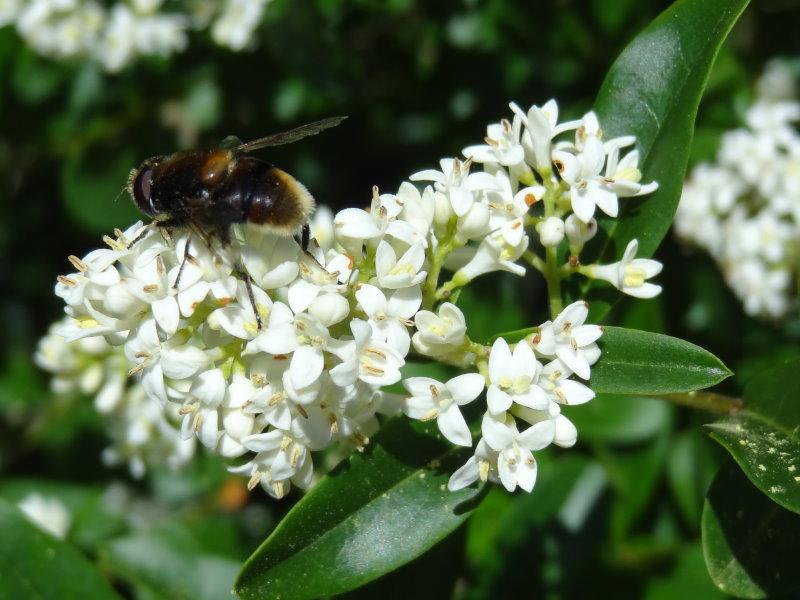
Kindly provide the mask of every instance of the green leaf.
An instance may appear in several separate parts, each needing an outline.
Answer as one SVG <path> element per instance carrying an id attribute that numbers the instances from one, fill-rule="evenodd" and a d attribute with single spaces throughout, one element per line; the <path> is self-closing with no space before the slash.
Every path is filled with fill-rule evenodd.
<path id="1" fill-rule="evenodd" d="M 731 375 L 726 366 L 714 355 L 702 348 L 684 340 L 660 334 L 616 327 L 606 327 L 600 342 L 602 354 L 599 360 L 592 368 L 590 385 L 596 393 L 656 395 L 687 392 L 713 386 Z"/>
<path id="2" fill-rule="evenodd" d="M 94 233 L 108 233 L 116 227 L 125 228 L 141 216 L 132 202 L 125 188 L 129 171 L 137 164 L 132 151 L 112 152 L 105 152 L 98 150 L 88 155 L 73 157 L 65 162 L 61 171 L 61 181 L 65 206 L 72 219 L 85 230 Z"/>
<path id="3" fill-rule="evenodd" d="M 669 573 L 652 579 L 646 590 L 645 600 L 673 600 L 677 598 L 701 598 L 705 600 L 713 600 L 726 598 L 713 584 L 709 579 L 701 547 L 699 543 L 685 548 L 679 555 Z"/>
<path id="4" fill-rule="evenodd" d="M 102 565 L 116 575 L 134 585 L 143 586 L 173 600 L 216 600 L 230 597 L 239 562 L 229 558 L 206 552 L 188 530 L 177 528 L 144 532 L 113 540 L 101 550 Z"/>
<path id="5" fill-rule="evenodd" d="M 623 135 L 636 135 L 643 181 L 658 181 L 659 189 L 654 194 L 621 200 L 619 218 L 598 218 L 605 238 L 597 256 L 604 262 L 619 260 L 630 239 L 639 239 L 639 255 L 643 257 L 652 255 L 670 227 L 679 199 L 690 152 L 694 124 L 699 104 L 716 56 L 729 31 L 747 5 L 749 0 L 682 0 L 674 3 L 631 42 L 613 64 L 604 81 L 594 106 L 607 139 Z M 604 302 L 605 307 L 593 307 L 595 314 L 603 316 L 611 305 Z"/>
<path id="6" fill-rule="evenodd" d="M 629 444 L 641 443 L 653 437 L 671 423 L 674 407 L 659 399 L 626 395 L 600 394 L 589 403 L 579 406 L 563 406 L 562 411 L 577 427 L 581 440 L 593 443 Z"/>
<path id="7" fill-rule="evenodd" d="M 38 494 L 44 497 L 54 498 L 64 504 L 71 516 L 71 520 L 66 539 L 82 549 L 91 553 L 104 540 L 125 531 L 127 526 L 122 515 L 112 513 L 103 501 L 101 489 L 78 484 L 40 479 L 10 479 L 0 482 L 0 497 L 14 504 L 18 503 L 30 494 Z"/>
<path id="8" fill-rule="evenodd" d="M 709 425 L 712 437 L 728 450 L 750 480 L 763 492 L 780 505 L 800 514 L 800 382 L 796 376 L 800 367 L 800 358 L 792 358 L 773 368 L 762 372 L 749 381 L 744 393 L 744 409 L 737 414 Z"/>
<path id="9" fill-rule="evenodd" d="M 706 492 L 718 468 L 718 462 L 712 454 L 713 444 L 696 429 L 692 428 L 681 432 L 673 438 L 667 464 L 668 483 L 673 496 L 686 522 L 695 530 L 699 527 L 702 508 Z"/>
<path id="10" fill-rule="evenodd" d="M 659 436 L 647 444 L 630 449 L 609 451 L 601 448 L 597 449 L 598 458 L 605 470 L 615 494 L 610 517 L 610 534 L 614 540 L 620 541 L 630 533 L 631 529 L 640 518 L 651 500 L 655 487 L 659 482 L 666 459 L 668 447 L 668 431 L 663 431 Z"/>
<path id="11" fill-rule="evenodd" d="M 713 581 L 723 592 L 743 598 L 796 597 L 800 590 L 800 572 L 797 568 L 797 541 L 800 537 L 800 517 L 774 503 L 750 483 L 732 461 L 728 461 L 719 471 L 713 482 L 704 506 L 701 527 L 706 565 Z"/>
<path id="12" fill-rule="evenodd" d="M 439 435 L 434 424 L 413 422 L 399 417 L 386 424 L 361 456 L 356 455 L 326 476 L 295 505 L 270 536 L 245 564 L 236 583 L 236 594 L 247 599 L 292 598 L 296 600 L 318 598 L 348 591 L 391 571 L 417 557 L 451 532 L 468 517 L 479 497 L 474 487 L 451 493 L 445 488 L 450 474 L 469 457 L 469 449 L 455 449 Z"/>
<path id="13" fill-rule="evenodd" d="M 80 598 L 89 600 L 120 599 L 107 582 L 79 551 L 59 540 L 41 531 L 26 519 L 19 509 L 4 500 L 0 500 L 0 529 L 3 533 L 3 542 L 0 546 L 0 598 L 35 598 L 59 600 L 66 598 Z"/>

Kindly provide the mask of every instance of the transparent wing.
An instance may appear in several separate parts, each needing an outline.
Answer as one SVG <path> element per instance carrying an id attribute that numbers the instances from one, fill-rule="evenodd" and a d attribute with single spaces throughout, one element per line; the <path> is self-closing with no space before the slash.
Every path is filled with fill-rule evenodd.
<path id="1" fill-rule="evenodd" d="M 254 140 L 240 145 L 236 149 L 242 152 L 249 152 L 261 148 L 288 144 L 309 136 L 315 135 L 326 129 L 333 127 L 339 124 L 348 117 L 344 116 L 338 116 L 324 119 L 303 125 L 293 129 Z"/>
<path id="2" fill-rule="evenodd" d="M 238 148 L 244 144 L 241 139 L 236 136 L 231 135 L 223 139 L 219 146 L 220 149 L 226 150 L 230 150 Z"/>

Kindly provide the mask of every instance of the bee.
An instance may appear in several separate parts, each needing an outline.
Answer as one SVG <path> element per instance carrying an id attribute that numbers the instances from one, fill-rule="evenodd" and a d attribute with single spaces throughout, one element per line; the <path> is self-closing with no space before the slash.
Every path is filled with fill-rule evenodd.
<path id="1" fill-rule="evenodd" d="M 212 150 L 184 150 L 169 155 L 149 157 L 129 174 L 127 190 L 142 213 L 152 218 L 155 226 L 166 228 L 190 226 L 200 232 L 208 242 L 214 236 L 224 245 L 230 243 L 230 225 L 246 222 L 260 229 L 283 236 L 301 234 L 303 250 L 307 250 L 309 234 L 308 220 L 315 207 L 314 199 L 305 186 L 288 173 L 265 161 L 248 155 L 253 150 L 291 143 L 338 125 L 347 117 L 332 117 L 244 143 L 233 137 L 226 138 L 220 148 Z"/>
<path id="2" fill-rule="evenodd" d="M 212 237 L 227 245 L 230 241 L 230 226 L 237 223 L 246 223 L 273 234 L 290 237 L 300 232 L 302 250 L 308 254 L 310 231 L 308 220 L 315 207 L 314 199 L 305 186 L 288 173 L 265 161 L 247 155 L 254 150 L 291 143 L 338 125 L 347 117 L 332 117 L 244 143 L 234 137 L 226 138 L 219 149 L 179 151 L 170 155 L 149 157 L 130 173 L 126 187 L 134 202 L 143 213 L 153 219 L 153 225 L 167 229 L 188 226 L 201 234 L 211 248 Z M 256 308 L 249 275 L 242 272 L 259 331 L 263 326 Z M 184 256 L 172 287 L 177 289 L 185 265 L 190 256 L 188 242 L 184 250 Z M 143 232 L 129 247 L 147 233 Z"/>

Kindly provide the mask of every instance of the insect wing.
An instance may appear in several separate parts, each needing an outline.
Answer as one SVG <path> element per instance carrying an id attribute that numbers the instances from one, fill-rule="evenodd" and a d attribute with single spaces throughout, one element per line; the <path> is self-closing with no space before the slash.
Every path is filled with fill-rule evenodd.
<path id="1" fill-rule="evenodd" d="M 293 129 L 254 140 L 240 145 L 236 149 L 242 152 L 247 152 L 266 147 L 288 144 L 309 136 L 315 135 L 327 129 L 339 125 L 347 116 L 338 116 L 324 119 L 303 125 Z"/>
<path id="2" fill-rule="evenodd" d="M 241 139 L 236 136 L 231 135 L 224 138 L 220 144 L 218 149 L 229 150 L 236 149 L 244 145 Z"/>

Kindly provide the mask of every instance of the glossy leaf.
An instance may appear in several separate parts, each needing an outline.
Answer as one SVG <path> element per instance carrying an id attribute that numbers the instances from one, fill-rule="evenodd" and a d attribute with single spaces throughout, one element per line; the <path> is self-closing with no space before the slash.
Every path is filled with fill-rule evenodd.
<path id="1" fill-rule="evenodd" d="M 610 523 L 610 532 L 613 540 L 621 541 L 642 516 L 658 483 L 666 461 L 668 446 L 668 431 L 663 431 L 658 437 L 646 444 L 622 451 L 615 450 L 611 451 L 600 449 L 599 459 L 615 492 L 614 502 L 611 508 Z"/>
<path id="2" fill-rule="evenodd" d="M 713 581 L 723 591 L 731 595 L 744 598 L 795 597 L 800 593 L 800 572 L 797 568 L 797 541 L 800 537 L 800 517 L 776 504 L 752 485 L 733 462 L 729 461 L 720 469 L 709 491 L 703 511 L 701 527 L 706 564 Z"/>
<path id="3" fill-rule="evenodd" d="M 181 529 L 147 531 L 113 540 L 103 550 L 101 555 L 105 568 L 133 585 L 140 585 L 173 600 L 214 600 L 231 597 L 232 586 L 239 566 L 239 561 L 206 552 L 189 532 Z"/>
<path id="4" fill-rule="evenodd" d="M 126 227 L 142 217 L 124 187 L 130 170 L 138 164 L 137 159 L 131 151 L 116 153 L 98 151 L 94 154 L 74 157 L 64 162 L 61 171 L 61 181 L 65 208 L 75 223 L 86 230 L 96 233 L 109 233 L 116 227 Z"/>
<path id="5" fill-rule="evenodd" d="M 41 531 L 27 519 L 18 508 L 4 500 L 0 500 L 0 530 L 3 534 L 3 542 L 0 546 L 0 598 L 35 598 L 59 600 L 66 598 L 80 598 L 88 600 L 120 599 L 108 583 L 79 551 L 65 543 Z"/>
<path id="6" fill-rule="evenodd" d="M 92 554 L 101 542 L 124 531 L 127 526 L 122 515 L 112 512 L 103 500 L 101 489 L 58 481 L 39 479 L 8 479 L 0 482 L 0 497 L 12 503 L 16 504 L 32 493 L 45 497 L 56 499 L 66 507 L 71 516 L 70 525 L 65 539 Z"/>
<path id="7" fill-rule="evenodd" d="M 796 378 L 800 365 L 800 359 L 795 358 L 786 361 L 776 367 L 762 372 L 750 381 L 744 392 L 744 409 L 737 414 L 709 425 L 712 437 L 728 450 L 750 480 L 763 492 L 780 505 L 800 514 L 800 381 Z"/>
<path id="8" fill-rule="evenodd" d="M 589 403 L 578 406 L 564 406 L 561 411 L 577 426 L 580 440 L 595 443 L 626 444 L 637 444 L 652 438 L 671 422 L 674 408 L 667 403 L 655 398 L 610 394 L 600 394 Z"/>
<path id="9" fill-rule="evenodd" d="M 655 395 L 686 392 L 711 387 L 732 374 L 719 359 L 706 350 L 689 342 L 665 335 L 616 327 L 606 327 L 600 342 L 602 353 L 600 360 L 592 367 L 590 386 L 599 393 Z"/>
<path id="10" fill-rule="evenodd" d="M 298 600 L 324 597 L 353 589 L 386 573 L 422 554 L 462 523 L 474 506 L 478 491 L 471 488 L 452 493 L 445 488 L 450 474 L 468 459 L 470 449 L 455 449 L 436 432 L 435 424 L 423 424 L 400 417 L 386 424 L 362 455 L 357 454 L 325 477 L 297 503 L 262 545 L 246 562 L 236 584 L 236 594 L 245 599 L 293 598 Z"/>
<path id="11" fill-rule="evenodd" d="M 639 239 L 639 256 L 651 256 L 669 229 L 679 200 L 690 151 L 694 125 L 699 103 L 717 53 L 731 28 L 747 5 L 749 0 L 685 0 L 674 3 L 631 42 L 613 64 L 600 90 L 594 106 L 607 139 L 623 135 L 636 135 L 643 181 L 658 181 L 659 189 L 654 194 L 621 200 L 619 218 L 599 218 L 604 235 L 598 256 L 603 263 L 620 259 L 629 240 Z M 604 308 L 593 307 L 596 316 L 604 315 L 610 305 L 603 300 Z"/>
<path id="12" fill-rule="evenodd" d="M 707 439 L 697 427 L 680 432 L 672 440 L 667 465 L 667 479 L 672 495 L 686 522 L 695 531 L 699 526 L 704 499 L 709 486 L 718 468 L 718 461 L 711 452 L 715 449 L 712 442 Z"/>

